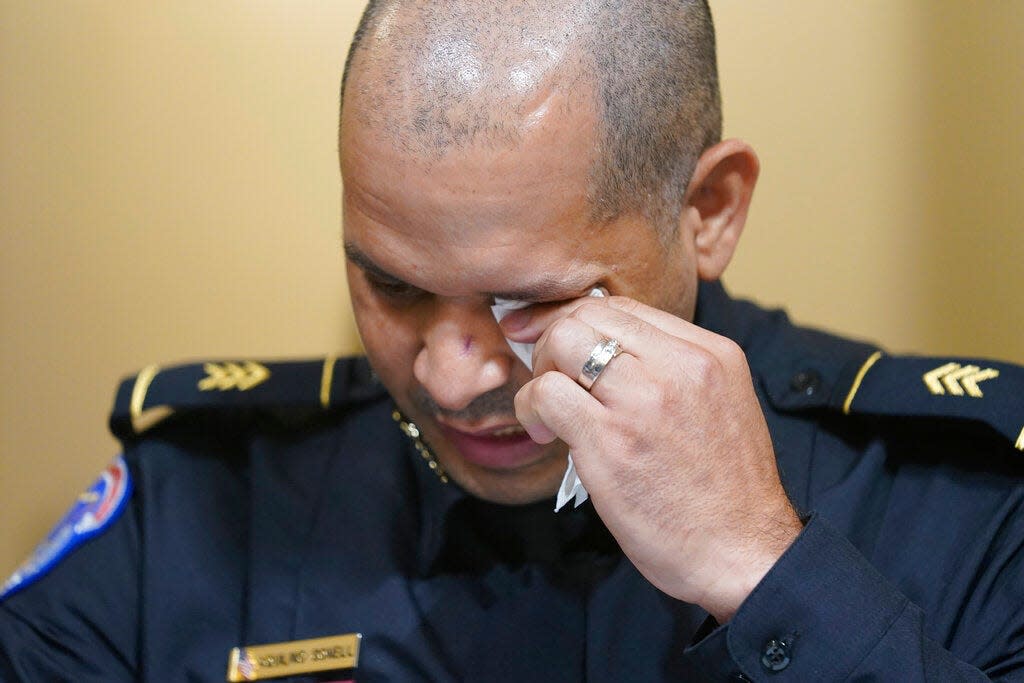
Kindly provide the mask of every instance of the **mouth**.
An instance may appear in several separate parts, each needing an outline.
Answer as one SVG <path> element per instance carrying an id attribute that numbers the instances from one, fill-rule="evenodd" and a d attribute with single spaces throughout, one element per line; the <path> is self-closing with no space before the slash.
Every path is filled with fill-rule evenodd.
<path id="1" fill-rule="evenodd" d="M 525 435 L 525 431 L 521 425 L 516 424 L 496 429 L 488 434 L 486 435 L 495 438 L 500 438 Z"/>
<path id="2" fill-rule="evenodd" d="M 511 470 L 530 464 L 542 455 L 543 448 L 532 440 L 523 428 L 517 423 L 507 423 L 480 429 L 458 428 L 443 422 L 438 422 L 441 430 L 446 438 L 467 462 L 490 469 Z"/>

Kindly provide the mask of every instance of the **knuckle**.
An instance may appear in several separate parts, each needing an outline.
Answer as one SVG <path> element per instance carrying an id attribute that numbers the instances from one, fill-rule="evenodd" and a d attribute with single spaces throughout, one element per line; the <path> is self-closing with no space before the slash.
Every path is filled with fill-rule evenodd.
<path id="1" fill-rule="evenodd" d="M 733 340 L 722 336 L 718 343 L 720 355 L 727 365 L 733 367 L 746 364 L 746 356 L 742 348 Z"/>
<path id="2" fill-rule="evenodd" d="M 647 323 L 643 320 L 639 318 L 630 316 L 620 323 L 630 336 L 641 337 L 647 330 Z"/>
<path id="3" fill-rule="evenodd" d="M 690 361 L 689 351 L 685 344 L 677 343 L 670 343 L 663 351 L 664 357 L 668 366 L 675 372 L 682 373 Z"/>
<path id="4" fill-rule="evenodd" d="M 598 303 L 599 300 L 590 299 L 582 303 L 573 310 L 570 317 L 581 322 L 594 320 L 596 316 L 600 316 L 605 306 L 603 303 Z"/>
<path id="5" fill-rule="evenodd" d="M 555 371 L 548 371 L 533 380 L 533 388 L 539 402 L 544 403 L 552 401 L 556 401 L 561 394 L 563 389 L 562 379 L 563 375 Z"/>
<path id="6" fill-rule="evenodd" d="M 636 300 L 628 297 L 620 296 L 612 296 L 607 298 L 608 303 L 621 310 L 627 313 L 634 313 L 639 310 L 641 304 Z"/>
<path id="7" fill-rule="evenodd" d="M 704 384 L 713 382 L 721 371 L 722 367 L 718 358 L 711 352 L 703 348 L 698 348 L 690 352 L 687 364 L 692 379 L 700 383 Z"/>
<path id="8" fill-rule="evenodd" d="M 575 336 L 576 322 L 567 318 L 562 318 L 553 323 L 548 329 L 547 338 L 547 343 L 560 348 L 565 348 Z"/>

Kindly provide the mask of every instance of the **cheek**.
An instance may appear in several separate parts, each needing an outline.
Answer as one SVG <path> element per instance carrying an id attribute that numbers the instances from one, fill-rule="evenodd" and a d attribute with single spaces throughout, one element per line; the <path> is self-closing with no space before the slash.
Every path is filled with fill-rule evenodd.
<path id="1" fill-rule="evenodd" d="M 668 252 L 660 251 L 651 255 L 648 265 L 639 275 L 642 289 L 649 298 L 648 303 L 658 308 L 688 321 L 693 318 L 698 280 L 694 261 L 690 252 L 685 248 L 685 244 L 676 243 Z"/>
<path id="2" fill-rule="evenodd" d="M 352 282 L 350 288 L 355 320 L 368 359 L 381 380 L 393 395 L 400 395 L 411 380 L 413 364 L 420 345 L 414 315 L 407 311 L 400 311 L 383 304 L 362 284 Z"/>
<path id="3" fill-rule="evenodd" d="M 617 278 L 610 282 L 610 290 L 615 294 L 624 295 L 687 320 L 692 320 L 697 283 L 696 275 L 681 263 L 653 259 L 643 267 L 619 272 Z"/>
<path id="4" fill-rule="evenodd" d="M 687 271 L 674 272 L 671 279 L 661 282 L 658 290 L 660 299 L 655 305 L 661 309 L 687 321 L 692 321 L 694 316 L 698 280 L 695 273 Z"/>

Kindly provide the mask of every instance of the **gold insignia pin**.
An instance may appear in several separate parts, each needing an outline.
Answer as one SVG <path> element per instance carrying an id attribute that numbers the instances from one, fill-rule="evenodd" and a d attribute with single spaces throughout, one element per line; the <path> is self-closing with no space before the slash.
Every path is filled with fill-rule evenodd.
<path id="1" fill-rule="evenodd" d="M 355 633 L 335 636 L 236 648 L 232 649 L 229 655 L 227 681 L 234 682 L 263 680 L 312 673 L 357 668 L 361 634 Z"/>
<path id="2" fill-rule="evenodd" d="M 924 374 L 922 378 L 931 393 L 935 395 L 943 395 L 962 396 L 966 395 L 976 398 L 983 398 L 983 393 L 977 385 L 984 381 L 999 378 L 999 371 L 992 368 L 983 369 L 974 365 L 963 366 L 954 362 L 950 362 Z"/>
<path id="3" fill-rule="evenodd" d="M 209 391 L 213 390 L 226 391 L 234 389 L 241 391 L 246 391 L 264 382 L 269 378 L 271 373 L 264 365 L 251 361 L 245 361 L 244 363 L 228 362 L 222 364 L 214 363 L 207 363 L 203 365 L 207 376 L 198 382 L 198 390 L 203 391 Z"/>

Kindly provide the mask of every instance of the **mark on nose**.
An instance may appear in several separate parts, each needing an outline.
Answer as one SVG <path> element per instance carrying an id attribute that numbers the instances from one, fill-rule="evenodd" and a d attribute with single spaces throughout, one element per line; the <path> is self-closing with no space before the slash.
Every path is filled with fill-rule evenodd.
<path id="1" fill-rule="evenodd" d="M 466 356 L 470 354 L 473 344 L 473 338 L 468 335 L 464 337 L 462 349 L 462 355 Z"/>

